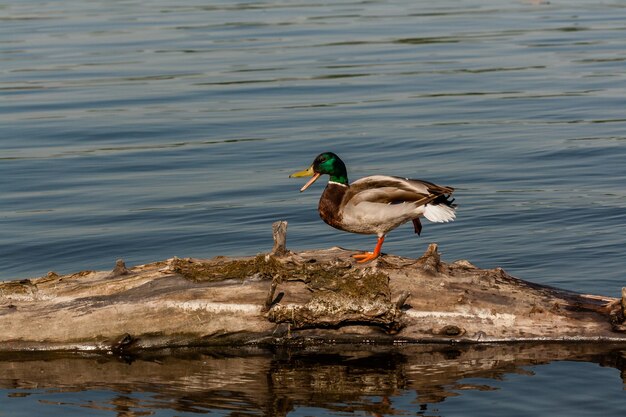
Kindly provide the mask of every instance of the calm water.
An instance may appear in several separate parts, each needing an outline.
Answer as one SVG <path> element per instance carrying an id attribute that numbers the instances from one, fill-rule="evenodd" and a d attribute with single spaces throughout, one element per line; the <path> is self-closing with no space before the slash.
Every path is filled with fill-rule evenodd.
<path id="1" fill-rule="evenodd" d="M 250 255 L 271 248 L 271 222 L 281 219 L 289 220 L 288 247 L 295 249 L 332 246 L 369 249 L 376 239 L 337 232 L 320 221 L 315 210 L 323 184 L 299 194 L 302 181 L 287 178 L 289 173 L 307 167 L 317 153 L 332 149 L 347 162 L 351 179 L 381 173 L 421 178 L 457 188 L 458 221 L 449 225 L 425 224 L 421 239 L 407 225 L 389 234 L 384 251 L 407 256 L 419 255 L 430 242 L 439 242 L 445 260 L 468 259 L 482 267 L 500 266 L 518 277 L 579 291 L 616 296 L 626 283 L 623 272 L 626 220 L 626 1 L 493 1 L 481 0 L 424 2 L 411 0 L 273 1 L 8 0 L 0 4 L 0 280 L 38 276 L 53 270 L 59 273 L 111 268 L 118 257 L 133 265 L 178 256 Z M 431 415 L 615 415 L 626 410 L 626 402 L 618 372 L 589 363 L 567 361 L 531 368 L 536 375 L 514 375 L 494 383 L 498 391 L 464 390 L 423 411 L 410 385 L 399 385 L 395 391 L 339 395 L 327 403 L 299 403 L 289 416 L 368 415 L 367 403 L 384 402 L 384 395 L 391 395 L 395 413 Z M 143 404 L 124 415 L 260 415 L 234 400 L 227 405 L 184 398 L 191 411 L 161 405 L 172 399 L 167 382 L 152 386 L 80 385 L 39 381 L 32 375 L 15 383 L 24 391 L 0 390 L 0 417 L 55 415 L 116 415 L 115 399 L 124 395 Z M 329 368 L 347 366 L 341 356 Z"/>

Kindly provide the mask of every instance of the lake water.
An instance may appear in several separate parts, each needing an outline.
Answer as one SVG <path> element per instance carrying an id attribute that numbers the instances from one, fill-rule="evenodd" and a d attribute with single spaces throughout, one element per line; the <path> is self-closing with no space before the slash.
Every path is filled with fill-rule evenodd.
<path id="1" fill-rule="evenodd" d="M 289 220 L 288 248 L 297 249 L 337 246 L 371 250 L 375 238 L 338 232 L 322 223 L 316 212 L 322 182 L 299 194 L 303 181 L 287 178 L 290 173 L 307 167 L 320 151 L 336 151 L 347 163 L 351 180 L 370 174 L 389 174 L 420 178 L 457 188 L 458 220 L 450 224 L 425 224 L 420 239 L 408 225 L 389 234 L 383 252 L 416 257 L 432 242 L 438 243 L 445 260 L 467 259 L 484 268 L 500 266 L 516 277 L 578 291 L 617 297 L 625 284 L 626 184 L 626 1 L 443 0 L 432 3 L 410 0 L 270 1 L 9 0 L 0 4 L 0 280 L 112 267 L 118 257 L 133 265 L 179 256 L 251 255 L 271 248 L 271 222 Z M 255 402 L 224 381 L 272 380 L 276 361 L 297 372 L 302 363 L 273 353 L 228 356 L 242 373 L 223 372 L 221 381 L 212 370 L 230 367 L 224 356 L 203 354 L 206 373 L 183 372 L 170 379 L 155 368 L 142 374 L 142 364 L 103 360 L 102 375 L 72 386 L 73 367 L 81 364 L 79 357 L 41 360 L 43 373 L 18 373 L 9 381 L 0 374 L 0 417 L 59 415 L 129 416 L 244 415 L 334 416 L 347 415 L 618 415 L 626 411 L 626 400 L 617 359 L 607 368 L 605 360 L 529 361 L 491 373 L 466 372 L 438 383 L 436 376 L 449 357 L 402 351 L 377 352 L 373 366 L 353 365 L 361 353 L 307 354 L 306 367 L 325 370 L 317 380 L 293 378 L 294 390 L 266 389 Z M 334 375 L 353 375 L 361 375 L 356 389 L 325 393 Z M 38 358 L 8 359 L 1 361 L 3 367 L 31 369 Z M 114 382 L 123 363 L 125 377 L 147 375 L 142 382 Z M 300 400 L 301 390 L 324 394 L 320 401 Z M 462 362 L 477 369 L 494 358 L 482 357 Z M 185 357 L 182 369 L 194 369 L 195 359 Z M 419 363 L 432 383 L 420 382 Z M 437 401 L 419 399 L 435 392 Z M 601 358 L 621 356 L 603 351 Z M 195 388 L 214 380 L 207 390 Z"/>

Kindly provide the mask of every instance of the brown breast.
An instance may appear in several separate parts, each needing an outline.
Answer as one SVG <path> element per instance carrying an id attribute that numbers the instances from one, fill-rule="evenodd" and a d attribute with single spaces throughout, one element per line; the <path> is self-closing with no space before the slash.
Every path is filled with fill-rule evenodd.
<path id="1" fill-rule="evenodd" d="M 320 199 L 318 209 L 320 216 L 324 222 L 335 228 L 342 230 L 342 216 L 341 211 L 343 198 L 348 188 L 348 187 L 337 184 L 329 183 L 326 187 Z"/>

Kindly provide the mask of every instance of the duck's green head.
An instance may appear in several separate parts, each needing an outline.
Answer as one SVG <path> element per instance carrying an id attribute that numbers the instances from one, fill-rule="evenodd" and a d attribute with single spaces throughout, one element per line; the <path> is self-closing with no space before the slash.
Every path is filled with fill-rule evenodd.
<path id="1" fill-rule="evenodd" d="M 344 162 L 335 154 L 331 152 L 326 152 L 317 156 L 310 167 L 308 169 L 291 174 L 289 178 L 296 177 L 302 177 L 313 176 L 300 190 L 301 192 L 305 190 L 322 175 L 326 174 L 330 176 L 329 182 L 330 181 L 346 185 L 348 185 L 347 171 Z"/>

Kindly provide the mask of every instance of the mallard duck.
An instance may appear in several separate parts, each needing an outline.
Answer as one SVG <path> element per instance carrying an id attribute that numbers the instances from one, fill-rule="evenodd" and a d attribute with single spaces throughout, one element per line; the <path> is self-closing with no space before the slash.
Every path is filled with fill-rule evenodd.
<path id="1" fill-rule="evenodd" d="M 340 230 L 363 234 L 376 234 L 378 238 L 374 251 L 352 255 L 359 262 L 367 262 L 379 257 L 386 233 L 411 220 L 416 234 L 420 235 L 422 227 L 419 217 L 423 216 L 432 222 L 448 222 L 455 219 L 455 206 L 449 196 L 455 191 L 452 187 L 439 186 L 426 181 L 382 175 L 367 176 L 349 184 L 346 166 L 339 156 L 331 152 L 326 152 L 317 156 L 310 167 L 302 171 L 291 174 L 289 178 L 313 176 L 299 191 L 303 192 L 323 174 L 329 175 L 329 181 L 320 199 L 318 209 L 320 216 L 325 223 Z"/>

